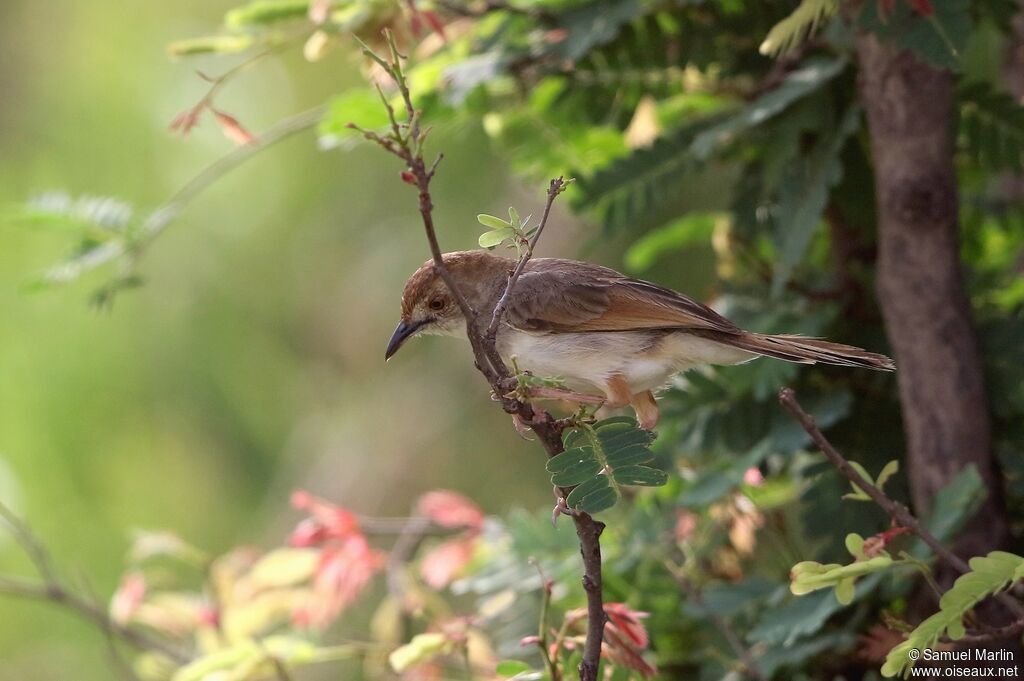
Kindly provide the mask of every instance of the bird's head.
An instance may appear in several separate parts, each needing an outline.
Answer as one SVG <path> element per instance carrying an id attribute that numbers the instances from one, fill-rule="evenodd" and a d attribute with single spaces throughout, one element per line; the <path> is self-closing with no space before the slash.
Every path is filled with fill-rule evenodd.
<path id="1" fill-rule="evenodd" d="M 464 333 L 465 317 L 431 260 L 425 263 L 408 279 L 403 290 L 400 321 L 387 346 L 385 359 L 392 357 L 408 339 L 418 334 L 459 335 Z M 444 254 L 443 259 L 457 286 L 474 310 L 485 312 L 493 307 L 514 264 L 511 260 L 491 255 L 483 251 L 467 251 Z"/>

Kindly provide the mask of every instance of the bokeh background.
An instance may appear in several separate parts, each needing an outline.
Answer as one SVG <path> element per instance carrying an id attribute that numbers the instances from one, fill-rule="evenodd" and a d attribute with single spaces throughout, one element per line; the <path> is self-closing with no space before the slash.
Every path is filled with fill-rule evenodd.
<path id="1" fill-rule="evenodd" d="M 396 161 L 369 147 L 322 152 L 309 132 L 265 151 L 198 198 L 144 259 L 145 287 L 118 297 L 111 310 L 97 311 L 87 301 L 101 277 L 38 293 L 26 293 L 24 283 L 66 255 L 68 238 L 60 229 L 0 223 L 0 497 L 26 518 L 73 577 L 86 577 L 96 594 L 110 594 L 117 582 L 134 528 L 166 528 L 217 554 L 241 542 L 276 546 L 298 515 L 287 506 L 290 490 L 303 487 L 368 514 L 402 515 L 416 496 L 437 486 L 467 491 L 490 512 L 548 504 L 551 489 L 535 448 L 521 443 L 508 420 L 487 399 L 486 387 L 472 367 L 467 345 L 436 339 L 418 340 L 385 366 L 382 351 L 397 318 L 400 289 L 407 275 L 427 258 L 413 193 L 398 181 Z M 6 0 L 0 6 L 0 206 L 12 206 L 47 190 L 124 197 L 145 212 L 232 146 L 208 120 L 185 141 L 166 130 L 171 119 L 207 89 L 193 69 L 223 70 L 221 61 L 172 61 L 164 48 L 172 40 L 209 31 L 233 2 L 187 0 L 174 3 L 56 0 L 48 4 Z M 450 250 L 475 247 L 478 212 L 503 213 L 509 204 L 534 213 L 543 199 L 542 187 L 526 186 L 512 177 L 478 126 L 439 129 L 434 145 L 447 153 L 435 192 L 443 245 Z M 102 635 L 65 612 L 26 601 L 0 600 L 0 680 L 35 681 L 109 679 L 112 672 Z M 296 55 L 267 60 L 228 85 L 217 102 L 255 131 L 363 81 L 353 55 L 339 52 L 312 66 Z M 546 254 L 587 256 L 616 267 L 621 251 L 614 241 L 595 248 L 590 225 L 562 211 L 544 239 Z M 655 274 L 662 282 L 702 294 L 712 269 L 699 250 Z M 18 571 L 25 562 L 0 534 L 0 568 Z"/>

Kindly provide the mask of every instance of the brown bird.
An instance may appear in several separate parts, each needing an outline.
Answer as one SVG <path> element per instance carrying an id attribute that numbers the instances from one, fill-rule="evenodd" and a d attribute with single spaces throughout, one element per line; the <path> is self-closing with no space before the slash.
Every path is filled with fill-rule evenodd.
<path id="1" fill-rule="evenodd" d="M 642 428 L 653 428 L 660 413 L 652 392 L 665 385 L 674 374 L 702 365 L 736 365 L 762 356 L 805 364 L 819 363 L 891 371 L 896 367 L 890 358 L 855 347 L 796 335 L 766 335 L 743 330 L 712 309 L 670 289 L 624 275 L 612 269 L 588 263 L 556 258 L 530 259 L 513 290 L 496 337 L 496 348 L 506 360 L 516 356 L 519 368 L 538 376 L 563 378 L 567 388 L 581 396 L 603 396 L 607 407 L 633 406 Z M 409 277 L 403 292 L 400 321 L 388 344 L 385 357 L 390 358 L 412 335 L 435 334 L 465 337 L 465 319 L 430 260 Z M 504 290 L 516 262 L 481 251 L 445 253 L 444 262 L 469 305 L 488 320 Z"/>

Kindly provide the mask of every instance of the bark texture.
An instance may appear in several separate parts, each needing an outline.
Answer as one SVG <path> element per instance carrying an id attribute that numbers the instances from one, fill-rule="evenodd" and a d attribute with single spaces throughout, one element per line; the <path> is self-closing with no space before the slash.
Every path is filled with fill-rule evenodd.
<path id="1" fill-rule="evenodd" d="M 904 425 L 907 437 L 908 472 L 913 502 L 919 516 L 929 512 L 936 493 L 969 464 L 975 463 L 990 492 L 985 504 L 957 543 L 958 553 L 974 555 L 993 549 L 1006 541 L 1008 530 L 998 471 L 991 449 L 991 427 L 982 367 L 959 257 L 958 230 L 958 195 L 953 162 L 953 75 L 931 67 L 866 33 L 857 37 L 860 95 L 869 123 L 878 207 L 879 251 L 877 269 L 877 292 L 896 361 Z"/>

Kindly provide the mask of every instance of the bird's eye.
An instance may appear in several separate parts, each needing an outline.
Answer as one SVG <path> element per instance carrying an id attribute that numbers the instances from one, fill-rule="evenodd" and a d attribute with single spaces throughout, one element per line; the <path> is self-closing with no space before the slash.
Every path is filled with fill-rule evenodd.
<path id="1" fill-rule="evenodd" d="M 445 306 L 445 302 L 443 298 L 434 298 L 429 302 L 428 306 L 430 310 L 437 311 L 441 310 Z"/>

